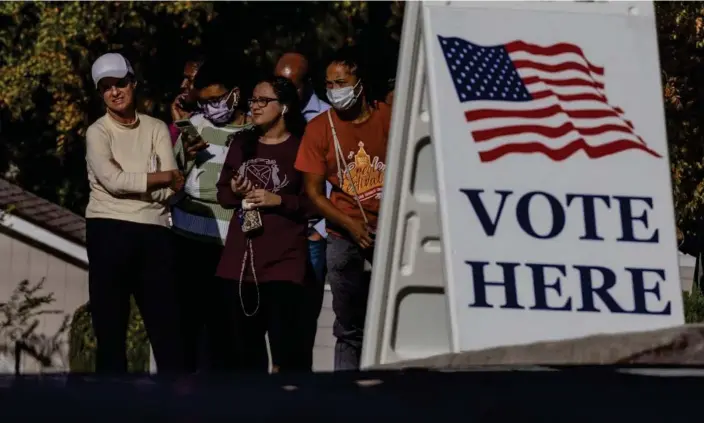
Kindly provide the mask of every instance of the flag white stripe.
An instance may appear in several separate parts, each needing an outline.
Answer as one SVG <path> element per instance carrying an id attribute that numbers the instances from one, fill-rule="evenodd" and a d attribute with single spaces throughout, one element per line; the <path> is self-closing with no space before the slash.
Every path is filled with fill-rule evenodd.
<path id="1" fill-rule="evenodd" d="M 559 127 L 567 121 L 567 116 L 557 116 L 549 121 L 545 119 L 523 118 L 498 118 L 484 119 L 476 121 L 470 121 L 469 126 L 472 131 L 483 130 L 490 130 L 496 128 L 502 128 L 512 126 L 535 125 L 550 127 Z M 615 117 L 607 117 L 609 118 L 589 119 L 570 119 L 576 127 L 583 128 L 594 128 L 606 125 L 615 125 L 626 126 L 623 121 Z"/>
<path id="2" fill-rule="evenodd" d="M 495 101 L 487 100 L 479 100 L 471 102 L 473 107 L 469 110 L 475 111 L 485 109 L 513 111 L 533 111 L 553 106 L 559 102 L 560 106 L 565 110 L 570 111 L 593 110 L 613 111 L 613 107 L 602 102 L 591 100 L 567 101 L 559 101 L 557 97 L 552 96 L 527 102 Z M 486 118 L 488 120 L 495 118 Z"/>
<path id="3" fill-rule="evenodd" d="M 523 51 L 516 51 L 509 53 L 509 57 L 513 60 L 528 60 L 549 65 L 557 65 L 568 62 L 573 62 L 584 66 L 589 69 L 589 64 L 579 55 L 575 53 L 564 53 L 552 56 L 538 55 Z M 593 76 L 598 74 L 592 72 Z"/>

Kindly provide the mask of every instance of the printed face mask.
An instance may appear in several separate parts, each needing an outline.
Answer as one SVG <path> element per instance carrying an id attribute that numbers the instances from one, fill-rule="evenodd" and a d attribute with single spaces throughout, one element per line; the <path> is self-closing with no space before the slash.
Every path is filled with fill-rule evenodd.
<path id="1" fill-rule="evenodd" d="M 222 125 L 230 122 L 234 113 L 235 107 L 238 102 L 236 95 L 231 107 L 229 107 L 227 103 L 229 99 L 235 93 L 232 92 L 223 99 L 215 103 L 208 103 L 203 106 L 203 111 L 204 117 L 214 124 L 218 125 Z"/>
<path id="2" fill-rule="evenodd" d="M 337 110 L 346 110 L 352 107 L 356 102 L 361 92 L 355 94 L 355 89 L 361 84 L 361 79 L 353 86 L 327 90 L 327 97 L 333 107 Z"/>

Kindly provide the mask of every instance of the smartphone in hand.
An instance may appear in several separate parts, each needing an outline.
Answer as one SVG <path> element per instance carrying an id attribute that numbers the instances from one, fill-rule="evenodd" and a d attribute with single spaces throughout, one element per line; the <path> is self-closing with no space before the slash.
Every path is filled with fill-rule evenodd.
<path id="1" fill-rule="evenodd" d="M 182 134 L 186 134 L 188 138 L 190 144 L 194 144 L 200 140 L 200 135 L 196 127 L 192 123 L 189 119 L 183 119 L 174 122 L 174 125 L 179 129 Z"/>

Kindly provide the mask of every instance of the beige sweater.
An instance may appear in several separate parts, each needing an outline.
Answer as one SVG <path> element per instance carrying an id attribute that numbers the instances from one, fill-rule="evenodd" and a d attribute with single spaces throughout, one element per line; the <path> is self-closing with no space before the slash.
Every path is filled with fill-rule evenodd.
<path id="1" fill-rule="evenodd" d="M 157 171 L 177 169 L 167 125 L 162 121 L 143 114 L 138 114 L 136 123 L 128 126 L 121 124 L 106 114 L 89 127 L 86 134 L 87 150 L 86 156 L 90 195 L 89 201 L 86 211 L 86 218 L 105 218 L 164 226 L 169 226 L 168 212 L 166 204 L 173 193 L 169 188 L 147 192 L 147 173 Z"/>

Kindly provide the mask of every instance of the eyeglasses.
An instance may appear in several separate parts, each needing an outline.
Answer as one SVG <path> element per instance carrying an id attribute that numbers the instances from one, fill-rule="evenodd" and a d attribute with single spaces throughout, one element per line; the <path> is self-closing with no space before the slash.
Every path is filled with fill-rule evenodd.
<path id="1" fill-rule="evenodd" d="M 207 106 L 217 107 L 223 100 L 229 100 L 229 98 L 233 92 L 227 92 L 217 97 L 206 99 L 202 99 L 197 101 L 197 106 L 200 108 L 204 108 Z"/>
<path id="2" fill-rule="evenodd" d="M 101 93 L 103 93 L 113 88 L 122 89 L 128 86 L 132 82 L 130 78 L 125 77 L 120 79 L 113 84 L 105 83 L 107 82 L 102 81 L 98 84 L 98 88 Z"/>
<path id="3" fill-rule="evenodd" d="M 279 101 L 279 100 L 275 98 L 263 97 L 260 97 L 256 98 L 250 98 L 248 101 L 248 106 L 251 108 L 256 103 L 258 107 L 262 108 L 266 107 L 269 103 L 275 101 Z"/>

